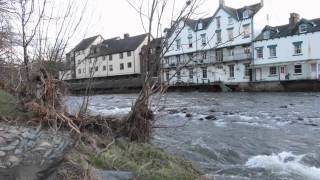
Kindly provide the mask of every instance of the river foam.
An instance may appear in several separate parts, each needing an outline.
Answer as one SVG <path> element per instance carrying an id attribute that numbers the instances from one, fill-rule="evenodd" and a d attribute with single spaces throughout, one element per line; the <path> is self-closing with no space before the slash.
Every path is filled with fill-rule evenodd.
<path id="1" fill-rule="evenodd" d="M 319 180 L 320 178 L 320 169 L 315 167 L 311 167 L 306 165 L 302 163 L 302 159 L 306 156 L 304 155 L 294 155 L 293 153 L 289 152 L 281 152 L 283 153 L 268 155 L 259 155 L 251 158 L 247 161 L 246 166 L 249 168 L 261 168 L 272 171 L 273 173 L 284 174 L 301 177 L 307 180 Z"/>

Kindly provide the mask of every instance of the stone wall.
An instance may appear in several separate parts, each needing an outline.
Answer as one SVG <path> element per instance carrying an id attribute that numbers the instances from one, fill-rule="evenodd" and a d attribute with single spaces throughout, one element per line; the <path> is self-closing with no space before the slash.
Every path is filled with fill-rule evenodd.
<path id="1" fill-rule="evenodd" d="M 19 127 L 2 124 L 0 122 L 0 180 L 30 180 L 45 179 L 54 171 L 57 166 L 63 159 L 65 152 L 72 146 L 73 142 L 70 136 L 66 133 L 47 130 L 34 129 L 34 128 Z"/>

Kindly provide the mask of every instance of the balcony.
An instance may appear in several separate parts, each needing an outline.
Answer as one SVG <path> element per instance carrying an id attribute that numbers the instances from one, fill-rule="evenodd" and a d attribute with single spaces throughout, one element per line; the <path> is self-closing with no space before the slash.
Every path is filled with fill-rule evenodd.
<path id="1" fill-rule="evenodd" d="M 252 54 L 250 53 L 236 53 L 230 56 L 228 55 L 224 55 L 223 60 L 223 62 L 233 61 L 244 60 L 250 59 L 252 58 Z"/>

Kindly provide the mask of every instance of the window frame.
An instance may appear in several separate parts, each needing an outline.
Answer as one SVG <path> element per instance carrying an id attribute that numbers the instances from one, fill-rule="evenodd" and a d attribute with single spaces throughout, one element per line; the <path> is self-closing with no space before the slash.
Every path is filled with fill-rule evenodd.
<path id="1" fill-rule="evenodd" d="M 276 66 L 272 66 L 270 67 L 269 68 L 269 76 L 274 76 L 278 75 L 278 71 Z"/>
<path id="2" fill-rule="evenodd" d="M 269 57 L 272 58 L 276 58 L 277 56 L 277 45 L 270 45 L 269 47 L 268 45 L 269 51 Z"/>
<path id="3" fill-rule="evenodd" d="M 204 79 L 208 79 L 208 70 L 205 66 L 205 68 L 202 68 L 202 78 Z"/>
<path id="4" fill-rule="evenodd" d="M 300 34 L 305 33 L 309 32 L 308 31 L 308 25 L 304 23 L 302 24 L 300 24 L 299 27 L 299 32 Z"/>
<path id="5" fill-rule="evenodd" d="M 299 75 L 303 73 L 302 66 L 302 64 L 295 64 L 294 67 L 294 74 L 299 74 Z M 299 66 L 300 66 L 300 68 L 296 67 Z M 299 70 L 299 72 L 296 71 Z"/>
<path id="6" fill-rule="evenodd" d="M 128 62 L 127 64 L 127 68 L 130 68 L 128 69 L 132 68 L 132 62 Z M 129 67 L 129 65 L 130 65 L 130 66 Z"/>
<path id="7" fill-rule="evenodd" d="M 232 65 L 228 65 L 229 69 L 229 78 L 235 78 L 235 66 L 233 63 Z"/>
<path id="8" fill-rule="evenodd" d="M 121 71 L 125 70 L 124 69 L 124 63 L 120 63 L 120 65 L 119 66 Z"/>

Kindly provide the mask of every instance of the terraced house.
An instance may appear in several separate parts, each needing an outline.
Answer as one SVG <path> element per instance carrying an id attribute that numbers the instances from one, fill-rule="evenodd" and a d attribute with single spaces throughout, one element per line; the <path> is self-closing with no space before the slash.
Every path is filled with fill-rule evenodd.
<path id="1" fill-rule="evenodd" d="M 167 43 L 172 45 L 162 61 L 162 80 L 171 85 L 180 85 L 189 84 L 193 85 L 202 84 L 211 84 L 219 82 L 223 82 L 227 84 L 236 84 L 250 81 L 251 77 L 250 65 L 253 57 L 253 41 L 265 25 L 266 18 L 259 14 L 263 6 L 263 0 L 259 3 L 236 9 L 225 5 L 224 0 L 220 0 L 220 6 L 212 16 L 207 18 L 194 20 L 192 19 L 185 19 L 179 23 L 178 27 L 166 30 L 166 35 L 169 39 Z"/>
<path id="2" fill-rule="evenodd" d="M 255 81 L 279 81 L 302 80 L 311 80 L 320 79 L 320 18 L 310 20 L 304 19 L 300 19 L 300 15 L 296 13 L 291 13 L 288 24 L 274 27 L 270 26 L 266 26 L 261 33 L 256 39 L 254 45 L 255 51 L 254 60 L 252 65 L 255 73 Z"/>

